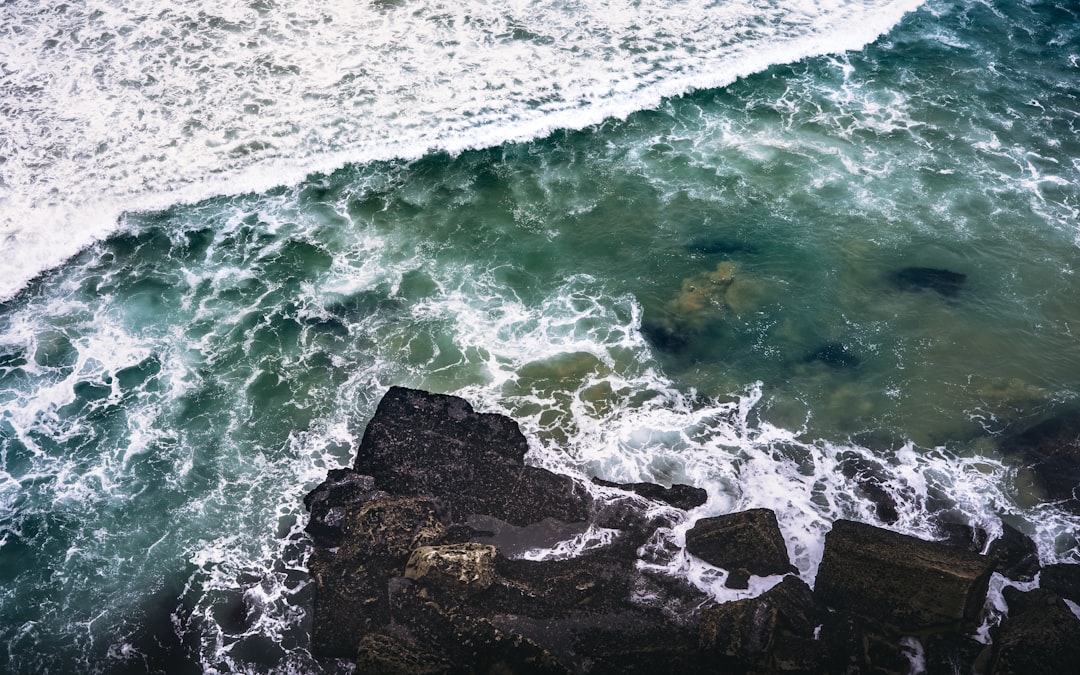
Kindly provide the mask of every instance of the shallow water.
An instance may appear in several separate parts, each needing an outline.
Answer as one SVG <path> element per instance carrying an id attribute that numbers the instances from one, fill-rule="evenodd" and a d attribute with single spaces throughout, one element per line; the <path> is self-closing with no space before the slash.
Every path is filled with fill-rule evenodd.
<path id="1" fill-rule="evenodd" d="M 397 384 L 462 395 L 480 409 L 512 414 L 531 440 L 531 462 L 582 476 L 699 484 L 712 495 L 696 517 L 763 505 L 775 509 L 800 574 L 812 581 L 830 521 L 843 516 L 880 524 L 874 505 L 841 470 L 855 460 L 874 469 L 901 508 L 893 529 L 933 537 L 927 512 L 947 508 L 994 533 L 1003 519 L 1034 536 L 1044 562 L 1077 561 L 1077 518 L 1041 501 L 1015 460 L 997 451 L 996 440 L 1075 401 L 1080 381 L 1078 245 L 1078 40 L 1076 14 L 1066 3 L 929 3 L 921 7 L 856 3 L 634 6 L 608 3 L 302 5 L 249 4 L 101 7 L 4 5 L 0 91 L 5 110 L 0 147 L 9 291 L 0 314 L 0 632 L 9 648 L 0 663 L 13 672 L 141 670 L 186 662 L 194 672 L 336 669 L 308 655 L 302 496 L 332 468 L 351 463 L 356 438 L 386 387 Z M 81 91 L 112 103 L 95 123 L 107 137 L 98 156 L 73 103 Z M 657 563 L 719 594 L 720 574 L 674 553 Z M 924 267 L 965 275 L 956 286 L 920 288 L 898 272 Z M 677 546 L 689 522 L 669 535 Z"/>

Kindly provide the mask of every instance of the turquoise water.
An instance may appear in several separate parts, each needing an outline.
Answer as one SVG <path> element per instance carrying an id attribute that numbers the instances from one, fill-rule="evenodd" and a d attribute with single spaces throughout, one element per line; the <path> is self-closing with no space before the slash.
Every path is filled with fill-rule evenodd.
<path id="1" fill-rule="evenodd" d="M 8 2 L 4 54 L 37 37 L 105 58 L 125 40 L 127 85 L 118 72 L 59 68 L 41 81 L 116 94 L 103 145 L 56 159 L 82 123 L 23 97 L 43 63 L 7 58 L 0 80 L 8 134 L 0 139 L 11 290 L 0 308 L 0 637 L 0 671 L 334 671 L 308 655 L 303 495 L 332 468 L 350 464 L 358 433 L 388 385 L 398 384 L 463 395 L 481 409 L 513 414 L 531 440 L 531 462 L 579 475 L 623 481 L 690 482 L 710 490 L 699 517 L 760 505 L 775 509 L 800 573 L 812 582 L 827 524 L 842 516 L 879 524 L 874 507 L 838 469 L 853 457 L 875 467 L 902 510 L 894 529 L 932 537 L 928 513 L 944 505 L 994 533 L 1003 519 L 1034 536 L 1044 563 L 1079 560 L 1076 517 L 1043 502 L 995 439 L 1041 419 L 1080 396 L 1080 254 L 1080 18 L 1067 2 L 933 2 L 920 7 L 845 5 L 835 15 L 794 4 L 660 6 L 647 32 L 636 5 L 536 3 L 551 36 L 526 23 L 530 5 L 465 4 L 461 12 L 385 2 L 361 18 L 339 7 L 228 4 L 216 16 L 188 2 L 136 32 L 123 26 L 142 6 L 96 14 L 75 3 L 43 10 Z M 330 50 L 326 26 L 363 24 L 415 37 L 430 59 L 376 69 L 350 65 L 287 46 L 292 33 Z M 164 88 L 155 74 L 172 53 L 211 74 L 204 97 L 240 105 L 239 118 L 190 98 L 191 81 Z M 945 269 L 967 276 L 955 293 L 905 288 L 894 275 L 908 266 Z M 252 40 L 257 52 L 241 66 L 205 61 L 229 34 Z M 713 589 L 718 576 L 674 555 L 667 569 Z M 488 47 L 511 50 L 489 64 L 465 49 L 477 25 Z M 730 32 L 712 43 L 693 30 L 695 19 Z M 159 107 L 132 109 L 133 90 Z M 406 49 L 381 37 L 373 48 Z M 577 70 L 562 62 L 581 52 Z"/>

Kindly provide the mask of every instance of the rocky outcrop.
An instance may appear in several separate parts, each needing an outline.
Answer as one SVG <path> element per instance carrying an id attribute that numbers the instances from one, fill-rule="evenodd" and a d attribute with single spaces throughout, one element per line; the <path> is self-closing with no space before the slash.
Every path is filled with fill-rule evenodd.
<path id="1" fill-rule="evenodd" d="M 786 546 L 774 513 L 767 509 L 753 509 L 747 511 L 700 519 L 686 535 L 686 548 L 688 552 L 717 567 L 736 572 L 739 579 L 748 575 L 766 576 L 792 573 L 798 571 L 790 563 Z"/>
<path id="2" fill-rule="evenodd" d="M 309 566 L 314 588 L 312 650 L 319 656 L 352 658 L 363 673 L 796 673 L 849 672 L 907 673 L 916 657 L 945 672 L 970 672 L 973 664 L 997 663 L 995 672 L 1022 672 L 1038 649 L 1056 650 L 1046 663 L 1067 664 L 1074 657 L 1072 632 L 1080 625 L 1060 600 L 1010 602 L 1010 617 L 999 628 L 993 651 L 967 637 L 980 615 L 994 558 L 848 521 L 837 521 L 827 538 L 815 590 L 794 574 L 775 515 L 764 508 L 698 520 L 685 539 L 688 552 L 739 577 L 785 575 L 778 584 L 757 597 L 719 604 L 684 578 L 655 571 L 658 549 L 680 558 L 671 531 L 708 497 L 692 487 L 596 481 L 590 497 L 589 486 L 524 463 L 527 445 L 515 422 L 502 416 L 479 414 L 460 398 L 392 387 L 368 424 L 353 468 L 335 470 L 306 497 L 312 545 Z M 1073 583 L 1072 569 L 1060 571 L 1063 589 Z M 1015 549 L 1025 556 L 1028 546 L 1020 539 Z"/>

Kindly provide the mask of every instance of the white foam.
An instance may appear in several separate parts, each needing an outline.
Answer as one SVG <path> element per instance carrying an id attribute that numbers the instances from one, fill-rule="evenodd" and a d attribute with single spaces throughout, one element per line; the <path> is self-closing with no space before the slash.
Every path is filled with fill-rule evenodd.
<path id="1" fill-rule="evenodd" d="M 435 148 L 451 152 L 534 138 L 561 128 L 580 128 L 639 110 L 694 89 L 721 86 L 773 64 L 863 47 L 921 4 L 921 0 L 841 1 L 773 0 L 628 2 L 624 0 L 549 0 L 488 3 L 481 0 L 386 3 L 299 0 L 273 10 L 239 0 L 105 1 L 101 2 L 7 3 L 0 39 L 0 237 L 9 253 L 0 298 L 10 297 L 30 279 L 116 229 L 120 212 L 158 209 L 218 194 L 261 191 L 354 162 L 417 157 Z"/>

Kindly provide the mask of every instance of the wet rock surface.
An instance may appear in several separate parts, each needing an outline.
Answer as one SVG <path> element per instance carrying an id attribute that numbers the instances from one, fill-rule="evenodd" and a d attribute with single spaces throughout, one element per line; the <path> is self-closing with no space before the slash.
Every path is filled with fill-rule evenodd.
<path id="1" fill-rule="evenodd" d="M 1076 513 L 1080 513 L 1080 409 L 1069 409 L 1006 439 L 1001 444 L 1002 451 L 1009 455 L 1016 456 L 1032 469 L 1036 481 L 1048 500 L 1061 502 L 1062 506 Z"/>
<path id="2" fill-rule="evenodd" d="M 828 536 L 815 590 L 794 574 L 775 515 L 764 508 L 698 520 L 685 539 L 689 553 L 743 577 L 787 574 L 774 587 L 756 596 L 720 604 L 681 576 L 671 576 L 655 566 L 657 541 L 672 542 L 672 528 L 707 500 L 704 492 L 692 487 L 594 481 L 595 499 L 584 484 L 523 463 L 527 445 L 515 422 L 502 416 L 478 414 L 460 398 L 392 387 L 368 425 L 353 469 L 334 470 L 306 499 L 313 550 L 308 565 L 314 584 L 312 650 L 319 656 L 351 659 L 363 673 L 907 673 L 916 657 L 945 672 L 1054 672 L 1025 669 L 1036 657 L 1050 664 L 1075 663 L 1079 622 L 1056 594 L 1009 600 L 1010 614 L 997 630 L 993 649 L 970 638 L 981 611 L 994 558 L 848 521 L 838 521 Z M 1058 572 L 1063 590 L 1075 583 L 1074 569 Z"/>
<path id="3" fill-rule="evenodd" d="M 686 535 L 686 548 L 688 552 L 717 567 L 729 570 L 743 570 L 756 576 L 766 576 L 796 572 L 789 560 L 786 546 L 774 513 L 767 509 L 753 509 L 747 511 L 709 518 L 700 519 Z"/>
<path id="4" fill-rule="evenodd" d="M 891 625 L 902 632 L 912 633 L 975 628 L 980 620 L 994 563 L 991 558 L 935 542 L 931 542 L 852 521 L 841 520 L 835 522 L 825 541 L 824 553 L 815 584 L 815 596 L 823 604 L 863 618 Z"/>

